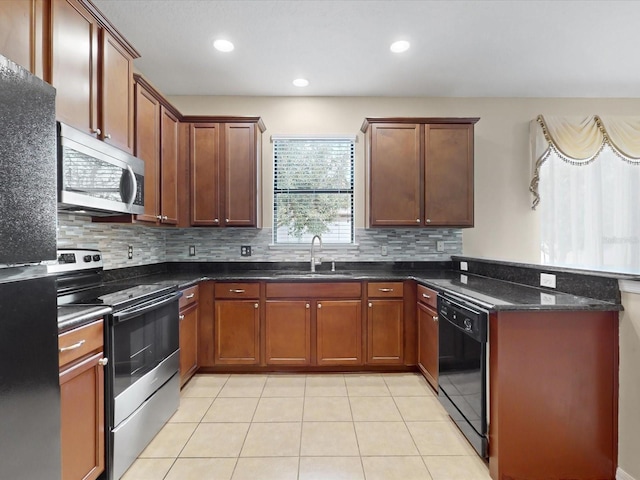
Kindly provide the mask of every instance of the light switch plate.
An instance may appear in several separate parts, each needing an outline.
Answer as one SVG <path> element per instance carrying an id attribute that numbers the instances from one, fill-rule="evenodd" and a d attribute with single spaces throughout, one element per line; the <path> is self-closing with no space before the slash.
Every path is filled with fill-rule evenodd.
<path id="1" fill-rule="evenodd" d="M 540 276 L 540 286 L 550 288 L 556 288 L 556 276 L 553 274 L 541 273 Z"/>
<path id="2" fill-rule="evenodd" d="M 190 247 L 189 245 L 189 256 L 195 256 L 196 254 L 196 252 L 195 245 L 191 245 Z"/>
<path id="3" fill-rule="evenodd" d="M 440 240 L 438 241 L 436 241 L 436 251 L 439 252 L 444 252 L 445 250 L 445 246 L 444 241 Z"/>

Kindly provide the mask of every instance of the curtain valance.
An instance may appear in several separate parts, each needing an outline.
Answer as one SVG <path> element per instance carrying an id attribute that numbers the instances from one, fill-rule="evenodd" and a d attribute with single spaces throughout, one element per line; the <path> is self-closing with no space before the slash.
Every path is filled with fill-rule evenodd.
<path id="1" fill-rule="evenodd" d="M 640 165 L 640 117 L 627 117 L 599 116 L 595 115 L 584 118 L 558 117 L 538 115 L 537 119 L 531 122 L 530 127 L 532 170 L 532 179 L 529 188 L 534 197 L 532 204 L 532 209 L 536 207 L 540 201 L 538 190 L 540 167 L 553 152 L 564 161 L 578 166 L 588 164 L 594 161 L 605 146 L 609 146 L 617 156 L 628 163 Z"/>

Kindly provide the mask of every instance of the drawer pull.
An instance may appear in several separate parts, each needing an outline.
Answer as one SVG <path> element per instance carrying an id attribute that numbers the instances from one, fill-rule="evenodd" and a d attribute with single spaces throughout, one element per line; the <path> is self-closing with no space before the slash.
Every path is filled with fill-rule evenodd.
<path id="1" fill-rule="evenodd" d="M 191 294 L 185 296 L 185 300 L 186 298 L 187 300 L 195 297 L 195 293 L 191 293 Z"/>
<path id="2" fill-rule="evenodd" d="M 424 293 L 422 293 L 422 296 L 427 299 L 431 299 L 431 296 Z"/>
<path id="3" fill-rule="evenodd" d="M 386 293 L 393 292 L 393 288 L 380 288 L 378 289 L 381 293 L 382 292 Z"/>
<path id="4" fill-rule="evenodd" d="M 98 361 L 98 364 L 102 366 L 106 366 L 108 363 L 108 358 L 103 358 Z"/>
<path id="5" fill-rule="evenodd" d="M 230 293 L 245 293 L 245 290 L 243 289 L 229 289 Z"/>
<path id="6" fill-rule="evenodd" d="M 84 339 L 72 345 L 65 347 L 63 347 L 59 348 L 59 352 L 62 353 L 62 352 L 74 350 L 79 348 L 82 347 L 83 344 L 87 342 Z"/>

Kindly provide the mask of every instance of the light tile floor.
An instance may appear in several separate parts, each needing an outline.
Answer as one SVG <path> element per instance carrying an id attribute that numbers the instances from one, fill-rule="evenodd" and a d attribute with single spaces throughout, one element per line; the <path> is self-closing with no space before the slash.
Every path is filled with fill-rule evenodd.
<path id="1" fill-rule="evenodd" d="M 143 452 L 124 476 L 123 480 L 475 480 L 490 480 L 487 468 L 450 419 L 423 378 L 417 374 L 280 374 L 246 375 L 198 374 L 182 389 L 179 409 Z"/>

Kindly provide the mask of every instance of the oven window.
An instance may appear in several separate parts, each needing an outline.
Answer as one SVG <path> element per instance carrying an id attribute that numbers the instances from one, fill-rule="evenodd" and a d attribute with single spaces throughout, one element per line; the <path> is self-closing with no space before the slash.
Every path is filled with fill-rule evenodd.
<path id="1" fill-rule="evenodd" d="M 177 301 L 139 316 L 114 324 L 112 339 L 114 363 L 114 396 L 117 396 L 136 381 L 154 368 L 179 348 L 178 311 Z"/>

